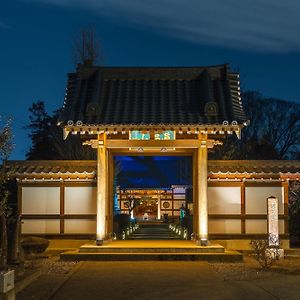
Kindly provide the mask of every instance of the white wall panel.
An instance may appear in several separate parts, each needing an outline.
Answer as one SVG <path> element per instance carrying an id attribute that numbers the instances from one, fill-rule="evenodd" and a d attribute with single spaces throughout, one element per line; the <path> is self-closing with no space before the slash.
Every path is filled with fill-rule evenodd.
<path id="1" fill-rule="evenodd" d="M 284 220 L 279 220 L 279 234 L 284 234 Z"/>
<path id="2" fill-rule="evenodd" d="M 208 214 L 241 214 L 241 194 L 240 187 L 208 187 Z"/>
<path id="3" fill-rule="evenodd" d="M 22 187 L 22 214 L 60 214 L 60 187 Z"/>
<path id="4" fill-rule="evenodd" d="M 208 223 L 208 232 L 211 234 L 240 234 L 241 232 L 241 220 L 231 219 L 217 219 L 215 220 L 209 220 Z"/>
<path id="5" fill-rule="evenodd" d="M 96 187 L 66 187 L 65 190 L 65 214 L 96 214 Z"/>
<path id="6" fill-rule="evenodd" d="M 185 209 L 185 201 L 174 201 L 174 209 L 180 209 L 182 206 L 182 204 Z"/>
<path id="7" fill-rule="evenodd" d="M 184 199 L 185 201 L 185 194 L 174 194 L 173 197 L 175 199 Z"/>
<path id="8" fill-rule="evenodd" d="M 279 214 L 283 214 L 284 212 L 284 202 L 283 191 L 284 193 L 283 187 L 246 187 L 245 190 L 245 196 L 246 214 L 267 214 L 267 206 L 266 199 L 271 196 L 277 197 L 278 201 Z"/>
<path id="9" fill-rule="evenodd" d="M 246 220 L 246 234 L 266 234 L 267 232 L 267 220 L 256 219 Z"/>
<path id="10" fill-rule="evenodd" d="M 58 220 L 42 220 L 38 219 L 30 220 L 24 219 L 26 220 L 22 220 L 21 231 L 24 234 L 56 234 L 60 233 L 60 221 Z"/>
<path id="11" fill-rule="evenodd" d="M 65 233 L 70 233 L 86 234 L 92 234 L 96 233 L 96 221 L 94 220 L 90 220 L 68 219 L 70 220 L 65 220 Z"/>

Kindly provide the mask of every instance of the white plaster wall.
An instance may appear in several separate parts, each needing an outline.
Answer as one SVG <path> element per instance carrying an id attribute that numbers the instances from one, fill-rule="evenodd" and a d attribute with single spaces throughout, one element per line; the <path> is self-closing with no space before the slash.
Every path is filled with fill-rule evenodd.
<path id="1" fill-rule="evenodd" d="M 184 187 L 177 187 L 173 189 L 173 193 L 181 193 L 185 194 L 186 188 Z"/>
<path id="2" fill-rule="evenodd" d="M 245 198 L 246 214 L 267 214 L 267 205 L 266 200 L 269 196 L 273 196 L 277 198 L 278 202 L 279 214 L 283 214 L 284 212 L 284 188 L 282 187 L 246 187 L 245 190 Z"/>
<path id="3" fill-rule="evenodd" d="M 22 214 L 60 214 L 60 187 L 22 187 Z"/>
<path id="4" fill-rule="evenodd" d="M 208 232 L 211 234 L 240 234 L 241 232 L 241 220 L 231 219 L 217 219 L 215 220 L 209 220 L 208 223 Z"/>
<path id="5" fill-rule="evenodd" d="M 39 220 L 41 219 L 28 220 L 24 219 L 26 220 L 22 220 L 21 231 L 24 234 L 59 234 L 60 232 L 60 221 L 58 220 Z"/>
<path id="6" fill-rule="evenodd" d="M 241 192 L 240 187 L 208 187 L 208 214 L 241 214 Z"/>
<path id="7" fill-rule="evenodd" d="M 249 234 L 266 234 L 267 232 L 267 220 L 256 219 L 252 219 L 250 220 L 246 220 L 246 233 Z M 279 234 L 284 234 L 284 220 L 278 220 L 279 230 Z"/>
<path id="8" fill-rule="evenodd" d="M 92 234 L 96 233 L 96 221 L 94 220 L 89 220 L 75 219 L 71 219 L 69 220 L 65 220 L 65 233 L 72 234 Z"/>
<path id="9" fill-rule="evenodd" d="M 185 201 L 185 194 L 174 194 L 173 197 L 175 199 L 184 199 Z"/>
<path id="10" fill-rule="evenodd" d="M 267 232 L 267 220 L 256 219 L 246 220 L 246 234 L 266 234 Z"/>
<path id="11" fill-rule="evenodd" d="M 97 193 L 96 187 L 66 187 L 65 190 L 65 214 L 96 214 L 96 191 Z"/>
<path id="12" fill-rule="evenodd" d="M 174 201 L 174 209 L 179 209 L 182 207 L 182 203 L 185 208 L 185 201 Z"/>
<path id="13" fill-rule="evenodd" d="M 280 219 L 282 220 L 279 220 L 279 234 L 284 234 L 284 220 Z"/>

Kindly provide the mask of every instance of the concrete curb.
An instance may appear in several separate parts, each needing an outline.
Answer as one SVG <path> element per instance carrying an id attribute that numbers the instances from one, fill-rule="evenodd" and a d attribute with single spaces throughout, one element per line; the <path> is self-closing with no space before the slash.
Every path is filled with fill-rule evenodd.
<path id="1" fill-rule="evenodd" d="M 20 292 L 34 281 L 40 277 L 42 273 L 41 270 L 37 270 L 37 271 L 21 280 L 17 282 L 16 281 L 15 288 L 15 292 L 16 294 Z"/>
<path id="2" fill-rule="evenodd" d="M 66 277 L 53 287 L 53 288 L 47 297 L 48 298 L 43 298 L 40 300 L 47 300 L 54 299 L 54 297 L 57 292 L 72 276 L 81 266 L 84 263 L 82 262 L 78 262 L 76 266 L 66 275 Z"/>

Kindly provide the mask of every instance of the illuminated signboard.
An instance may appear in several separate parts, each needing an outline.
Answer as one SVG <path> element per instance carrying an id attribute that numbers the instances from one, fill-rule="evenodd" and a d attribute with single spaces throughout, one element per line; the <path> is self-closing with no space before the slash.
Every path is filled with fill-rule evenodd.
<path id="1" fill-rule="evenodd" d="M 131 140 L 150 140 L 150 132 L 148 131 L 144 131 L 132 130 L 134 131 L 130 131 L 129 138 Z"/>
<path id="2" fill-rule="evenodd" d="M 167 131 L 163 131 L 159 133 L 155 133 L 154 138 L 156 140 L 175 140 L 175 131 L 169 130 L 165 130 Z"/>
<path id="3" fill-rule="evenodd" d="M 131 140 L 150 140 L 150 133 L 149 131 L 145 131 L 134 130 L 130 131 L 129 138 Z M 154 135 L 154 139 L 157 140 L 175 140 L 175 131 L 170 130 L 166 130 L 166 131 L 159 132 L 155 132 Z"/>

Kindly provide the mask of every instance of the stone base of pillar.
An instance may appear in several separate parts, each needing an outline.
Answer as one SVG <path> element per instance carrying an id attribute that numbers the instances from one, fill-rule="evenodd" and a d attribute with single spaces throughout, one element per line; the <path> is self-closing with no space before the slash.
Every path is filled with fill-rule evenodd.
<path id="1" fill-rule="evenodd" d="M 209 245 L 209 241 L 206 239 L 198 239 L 200 240 L 196 240 L 196 245 L 201 246 L 208 246 Z"/>
<path id="2" fill-rule="evenodd" d="M 97 239 L 96 242 L 96 246 L 102 246 L 104 244 L 104 240 L 102 239 Z"/>

